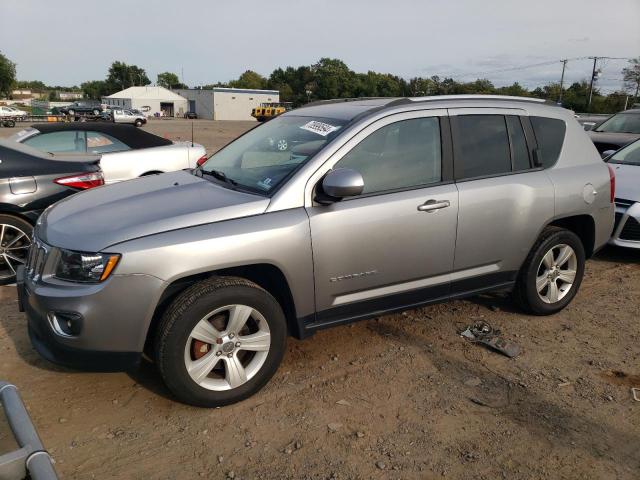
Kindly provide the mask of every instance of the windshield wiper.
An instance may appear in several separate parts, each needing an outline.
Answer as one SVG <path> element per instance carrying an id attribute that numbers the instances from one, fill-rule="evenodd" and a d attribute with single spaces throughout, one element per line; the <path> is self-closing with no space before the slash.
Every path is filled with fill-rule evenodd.
<path id="1" fill-rule="evenodd" d="M 238 183 L 234 180 L 227 177 L 225 173 L 219 170 L 215 170 L 205 171 L 201 169 L 199 174 L 204 175 L 211 176 L 228 184 L 234 186 L 238 185 Z"/>

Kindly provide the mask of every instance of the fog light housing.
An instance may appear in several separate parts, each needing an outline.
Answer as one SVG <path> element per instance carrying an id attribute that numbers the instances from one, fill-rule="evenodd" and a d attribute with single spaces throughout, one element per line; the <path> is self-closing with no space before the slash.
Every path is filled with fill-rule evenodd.
<path id="1" fill-rule="evenodd" d="M 82 315 L 76 312 L 49 312 L 47 317 L 52 328 L 58 335 L 66 337 L 76 337 L 81 333 L 83 324 L 83 319 Z"/>

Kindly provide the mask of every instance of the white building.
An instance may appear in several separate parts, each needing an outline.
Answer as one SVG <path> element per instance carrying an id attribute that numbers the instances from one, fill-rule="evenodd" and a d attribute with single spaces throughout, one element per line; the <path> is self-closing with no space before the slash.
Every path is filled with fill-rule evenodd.
<path id="1" fill-rule="evenodd" d="M 189 106 L 188 111 L 195 112 L 199 118 L 219 120 L 255 120 L 251 115 L 251 110 L 263 103 L 279 102 L 279 90 L 259 90 L 216 87 L 210 90 L 196 89 L 178 89 L 174 91 L 188 100 Z"/>
<path id="2" fill-rule="evenodd" d="M 175 92 L 162 87 L 154 86 L 134 86 L 108 96 L 101 99 L 103 104 L 114 106 L 137 109 L 144 112 L 149 116 L 153 116 L 157 113 L 166 116 L 183 116 L 188 110 L 189 103 L 187 99 Z"/>

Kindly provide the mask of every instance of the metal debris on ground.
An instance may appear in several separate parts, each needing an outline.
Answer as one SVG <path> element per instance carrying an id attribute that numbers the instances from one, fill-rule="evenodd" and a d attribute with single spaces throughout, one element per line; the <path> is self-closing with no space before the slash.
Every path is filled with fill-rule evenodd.
<path id="1" fill-rule="evenodd" d="M 508 340 L 506 340 L 500 336 L 500 330 L 495 329 L 489 324 L 483 321 L 479 321 L 467 327 L 458 334 L 469 341 L 482 344 L 511 358 L 513 358 L 520 354 L 520 346 Z"/>
<path id="2" fill-rule="evenodd" d="M 632 397 L 634 401 L 639 402 L 640 402 L 640 388 L 634 387 L 635 388 L 631 388 Z"/>

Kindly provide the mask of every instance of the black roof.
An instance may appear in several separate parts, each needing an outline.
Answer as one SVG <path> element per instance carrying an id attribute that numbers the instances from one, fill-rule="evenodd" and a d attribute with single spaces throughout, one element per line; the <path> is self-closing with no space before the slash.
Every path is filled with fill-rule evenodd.
<path id="1" fill-rule="evenodd" d="M 42 133 L 46 133 L 62 131 L 94 131 L 107 134 L 121 141 L 133 149 L 139 149 L 170 145 L 174 142 L 150 133 L 132 125 L 126 125 L 107 122 L 51 122 L 47 123 L 33 124 L 32 127 Z"/>

